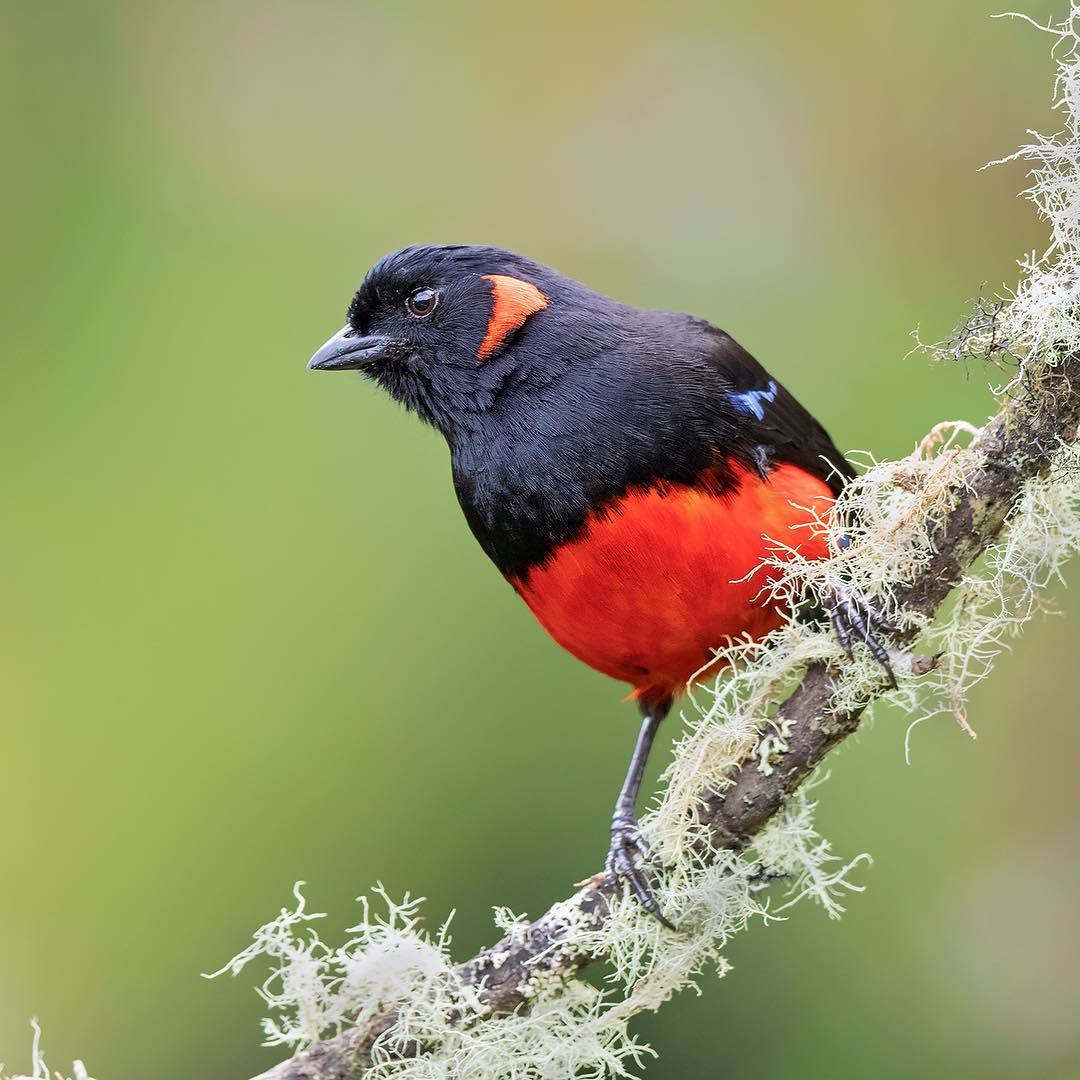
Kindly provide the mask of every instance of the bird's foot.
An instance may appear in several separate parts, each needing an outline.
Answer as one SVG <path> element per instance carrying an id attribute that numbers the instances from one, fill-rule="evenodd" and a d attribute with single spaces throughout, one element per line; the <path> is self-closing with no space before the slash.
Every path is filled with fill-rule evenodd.
<path id="1" fill-rule="evenodd" d="M 883 670 L 891 687 L 895 689 L 897 684 L 888 649 L 879 636 L 884 633 L 895 629 L 876 607 L 856 590 L 844 585 L 837 583 L 830 586 L 823 599 L 824 606 L 828 614 L 838 641 L 850 658 L 853 654 L 853 643 L 861 642 L 866 645 Z"/>
<path id="2" fill-rule="evenodd" d="M 651 890 L 643 869 L 649 857 L 649 847 L 640 830 L 636 820 L 631 813 L 616 812 L 612 820 L 610 849 L 605 862 L 605 879 L 609 884 L 628 883 L 644 909 L 665 926 L 674 931 L 674 925 L 663 915 Z"/>

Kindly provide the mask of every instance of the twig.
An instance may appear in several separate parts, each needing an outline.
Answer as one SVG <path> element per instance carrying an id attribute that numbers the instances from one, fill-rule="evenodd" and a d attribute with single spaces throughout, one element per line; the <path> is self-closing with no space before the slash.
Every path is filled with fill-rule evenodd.
<path id="1" fill-rule="evenodd" d="M 1046 473 L 1057 446 L 1075 440 L 1080 414 L 1080 359 L 1073 356 L 1027 380 L 979 434 L 974 446 L 983 457 L 955 491 L 956 503 L 932 533 L 934 556 L 899 597 L 905 609 L 932 618 L 969 566 L 994 542 L 1029 479 Z M 762 773 L 754 750 L 728 771 L 723 789 L 702 791 L 697 815 L 712 839 L 711 855 L 743 850 L 834 747 L 858 728 L 865 707 L 841 712 L 831 705 L 841 674 L 817 662 L 809 666 L 798 688 L 780 705 L 776 718 L 789 732 L 783 752 L 773 757 L 773 768 Z M 600 928 L 606 917 L 611 893 L 599 874 L 570 898 L 553 906 L 546 914 L 457 967 L 462 981 L 478 988 L 489 1017 L 529 1006 L 528 988 L 541 977 L 546 985 L 571 978 L 599 957 L 579 949 L 567 937 L 567 921 L 574 921 L 577 930 Z M 372 1044 L 395 1023 L 393 1013 L 314 1045 L 264 1073 L 255 1080 L 358 1080 L 370 1065 Z M 893 643 L 900 646 L 910 643 L 910 635 Z M 567 911 L 576 911 L 577 919 L 567 920 Z M 484 1023 L 483 1015 L 469 1022 Z"/>

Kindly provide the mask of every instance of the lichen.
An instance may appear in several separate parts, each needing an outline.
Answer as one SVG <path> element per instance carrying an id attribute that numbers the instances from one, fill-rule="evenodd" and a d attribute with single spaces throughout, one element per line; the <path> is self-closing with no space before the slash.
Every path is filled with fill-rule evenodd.
<path id="1" fill-rule="evenodd" d="M 42 1030 L 35 1017 L 31 1022 L 33 1034 L 31 1049 L 31 1073 L 4 1074 L 4 1065 L 0 1062 L 0 1080 L 92 1080 L 83 1064 L 78 1061 L 73 1063 L 73 1077 L 68 1077 L 58 1071 L 50 1071 L 46 1063 L 42 1046 Z"/>
<path id="2" fill-rule="evenodd" d="M 840 711 L 863 708 L 881 688 L 881 669 L 864 648 L 848 659 L 827 627 L 792 618 L 762 641 L 737 641 L 718 650 L 726 672 L 687 699 L 686 726 L 643 827 L 664 870 L 657 882 L 658 901 L 680 931 L 667 931 L 628 896 L 616 897 L 601 927 L 568 901 L 554 913 L 563 923 L 559 949 L 606 957 L 605 985 L 600 990 L 552 971 L 551 955 L 542 959 L 524 988 L 530 1007 L 506 1016 L 488 1017 L 481 995 L 454 971 L 447 926 L 430 935 L 419 924 L 419 900 L 394 901 L 377 888 L 378 910 L 362 899 L 362 919 L 339 948 L 321 942 L 297 886 L 296 904 L 256 932 L 253 943 L 222 969 L 237 973 L 257 958 L 270 960 L 270 973 L 260 991 L 272 1014 L 264 1023 L 267 1043 L 298 1047 L 388 1012 L 397 1019 L 374 1043 L 372 1076 L 385 1080 L 505 1077 L 520 1080 L 631 1076 L 650 1052 L 627 1028 L 634 1014 L 658 1007 L 680 990 L 695 987 L 704 970 L 726 974 L 725 944 L 752 921 L 779 918 L 799 899 L 812 898 L 833 918 L 842 913 L 844 895 L 863 888 L 850 877 L 869 857 L 841 860 L 814 828 L 811 783 L 796 793 L 746 852 L 705 859 L 693 810 L 702 789 L 724 785 L 727 769 L 753 755 L 764 772 L 775 768 L 787 752 L 788 731 L 774 720 L 776 706 L 812 661 L 827 661 L 840 671 L 834 704 Z M 827 534 L 834 556 L 813 562 L 777 542 L 767 560 L 776 596 L 798 603 L 841 586 L 856 592 L 891 624 L 920 637 L 920 649 L 941 654 L 934 670 L 921 674 L 897 660 L 898 688 L 886 698 L 911 716 L 911 729 L 937 716 L 953 717 L 972 734 L 966 701 L 1011 639 L 1040 608 L 1043 590 L 1080 546 L 1080 446 L 1060 444 L 1048 474 L 1028 481 L 995 545 L 965 574 L 944 614 L 934 623 L 903 608 L 898 597 L 933 558 L 933 529 L 967 492 L 970 479 L 984 459 L 981 428 L 965 422 L 939 424 L 903 460 L 865 460 L 863 471 L 842 493 L 833 513 L 807 526 Z M 1080 347 L 1080 0 L 1073 0 L 1063 23 L 1039 28 L 1054 36 L 1055 104 L 1064 116 L 1064 129 L 1052 138 L 1039 135 L 1009 158 L 1031 164 L 1028 197 L 1051 229 L 1048 250 L 1021 263 L 1022 278 L 1009 295 L 978 302 L 955 337 L 934 349 L 941 358 L 991 364 L 999 395 L 1053 393 L 1054 366 Z M 499 909 L 496 924 L 520 940 L 525 920 Z M 974 519 L 996 511 L 975 501 L 970 509 Z M 418 1045 L 426 1052 L 402 1059 L 397 1052 Z M 786 882 L 787 894 L 776 897 L 776 880 Z"/>

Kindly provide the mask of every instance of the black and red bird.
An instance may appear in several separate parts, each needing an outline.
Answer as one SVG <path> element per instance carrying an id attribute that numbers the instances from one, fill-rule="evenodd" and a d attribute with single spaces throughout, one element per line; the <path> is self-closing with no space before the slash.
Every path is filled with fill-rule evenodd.
<path id="1" fill-rule="evenodd" d="M 767 579 L 759 565 L 778 540 L 812 558 L 829 553 L 821 534 L 805 527 L 815 512 L 826 512 L 852 471 L 821 425 L 731 336 L 706 321 L 683 314 L 628 307 L 523 256 L 487 246 L 415 246 L 388 254 L 369 271 L 352 300 L 345 326 L 314 354 L 307 366 L 320 370 L 357 369 L 444 434 L 450 450 L 454 485 L 468 524 L 482 547 L 555 641 L 593 668 L 629 684 L 644 718 L 630 767 L 614 811 L 608 873 L 627 880 L 648 910 L 662 919 L 640 867 L 646 849 L 636 825 L 635 804 L 650 745 L 674 698 L 730 638 L 761 636 L 781 623 L 783 613 L 761 588 Z M 854 609 L 832 613 L 842 637 L 871 638 Z"/>

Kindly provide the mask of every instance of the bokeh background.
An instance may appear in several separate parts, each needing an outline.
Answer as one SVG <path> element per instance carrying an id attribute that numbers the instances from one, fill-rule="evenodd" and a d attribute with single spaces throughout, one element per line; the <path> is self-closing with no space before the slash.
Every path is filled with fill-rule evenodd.
<path id="1" fill-rule="evenodd" d="M 990 20 L 997 0 L 802 3 L 550 4 L 7 3 L 0 10 L 4 132 L 3 338 L 0 719 L 0 1060 L 27 1067 L 30 1014 L 41 1017 L 53 1067 L 81 1055 L 101 1080 L 245 1079 L 281 1056 L 261 1047 L 254 978 L 203 982 L 306 878 L 312 906 L 347 926 L 355 896 L 376 880 L 426 896 L 432 923 L 453 907 L 460 956 L 493 939 L 491 904 L 537 913 L 597 865 L 636 722 L 619 689 L 551 644 L 471 540 L 452 495 L 444 445 L 358 378 L 306 375 L 306 357 L 337 326 L 361 274 L 383 251 L 417 240 L 490 242 L 524 251 L 629 302 L 691 310 L 734 332 L 821 417 L 843 447 L 900 455 L 939 418 L 982 419 L 992 407 L 985 372 L 909 356 L 913 328 L 944 337 L 982 286 L 1016 281 L 1015 258 L 1044 244 L 1015 167 L 976 173 L 1035 127 L 1051 128 L 1049 39 L 1014 22 Z M 887 714 L 836 757 L 819 818 L 840 852 L 876 858 L 839 924 L 810 906 L 732 943 L 733 973 L 639 1024 L 660 1053 L 650 1077 L 1059 1079 L 1080 1076 L 1078 719 L 1075 701 L 1078 604 L 1058 589 L 1063 618 L 1040 620 L 971 704 L 977 744 L 946 720 L 919 728 L 906 766 L 903 715 Z M 1060 15 L 1065 2 L 1026 2 L 1033 16 Z"/>

